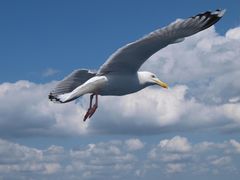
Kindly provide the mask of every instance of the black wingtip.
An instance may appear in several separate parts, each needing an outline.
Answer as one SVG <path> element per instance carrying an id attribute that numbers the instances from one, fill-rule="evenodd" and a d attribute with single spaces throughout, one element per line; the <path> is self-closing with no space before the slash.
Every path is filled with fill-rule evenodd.
<path id="1" fill-rule="evenodd" d="M 222 10 L 218 9 L 217 10 L 210 13 L 210 15 L 208 15 L 206 24 L 203 26 L 203 29 L 205 29 L 211 26 L 220 20 L 224 14 L 226 10 Z"/>
<path id="2" fill-rule="evenodd" d="M 60 99 L 53 95 L 51 91 L 48 96 L 48 99 L 53 102 L 58 103 L 62 103 Z"/>
<path id="3" fill-rule="evenodd" d="M 194 18 L 201 18 L 199 19 L 205 18 L 201 21 L 205 23 L 204 24 L 202 27 L 202 31 L 203 30 L 211 26 L 220 20 L 226 11 L 225 9 L 221 10 L 222 9 L 215 9 L 217 10 L 210 12 L 212 11 L 207 11 L 203 13 L 197 14 L 198 15 L 191 17 Z"/>
<path id="4" fill-rule="evenodd" d="M 51 92 L 50 94 L 49 92 L 48 99 L 51 101 L 53 101 L 54 97 Z"/>
<path id="5" fill-rule="evenodd" d="M 209 17 L 207 16 L 214 16 L 221 17 L 225 14 L 226 10 L 227 9 L 220 10 L 222 9 L 217 9 L 214 11 L 206 11 L 202 13 L 197 14 L 197 15 L 191 17 L 193 18 L 205 16 Z"/>

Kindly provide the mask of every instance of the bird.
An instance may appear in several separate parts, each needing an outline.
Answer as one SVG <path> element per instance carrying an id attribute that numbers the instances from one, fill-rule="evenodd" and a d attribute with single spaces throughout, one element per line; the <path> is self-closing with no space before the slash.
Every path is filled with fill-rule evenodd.
<path id="1" fill-rule="evenodd" d="M 156 30 L 143 37 L 120 48 L 112 54 L 100 68 L 97 72 L 93 72 L 87 69 L 77 69 L 57 84 L 49 94 L 48 97 L 51 101 L 58 103 L 66 103 L 74 100 L 86 94 L 90 94 L 90 100 L 89 107 L 82 120 L 85 121 L 93 115 L 98 107 L 98 96 L 120 96 L 134 93 L 152 85 L 158 85 L 163 88 L 168 88 L 168 84 L 160 80 L 154 73 L 146 71 L 139 71 L 142 64 L 150 58 L 150 57 L 161 49 L 169 45 L 182 42 L 186 37 L 191 36 L 210 27 L 222 18 L 226 10 L 218 9 L 214 11 L 207 11 L 185 19 L 179 19 L 164 27 Z M 94 96 L 96 101 L 93 103 Z"/>

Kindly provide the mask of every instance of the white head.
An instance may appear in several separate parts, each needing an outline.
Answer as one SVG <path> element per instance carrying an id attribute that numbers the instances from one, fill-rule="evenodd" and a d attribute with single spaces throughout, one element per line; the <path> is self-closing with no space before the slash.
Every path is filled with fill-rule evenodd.
<path id="1" fill-rule="evenodd" d="M 152 85 L 158 85 L 164 88 L 168 88 L 168 85 L 160 80 L 158 78 L 155 74 L 150 72 L 144 71 L 140 72 L 138 72 L 138 76 L 140 84 L 141 84 L 146 87 Z"/>

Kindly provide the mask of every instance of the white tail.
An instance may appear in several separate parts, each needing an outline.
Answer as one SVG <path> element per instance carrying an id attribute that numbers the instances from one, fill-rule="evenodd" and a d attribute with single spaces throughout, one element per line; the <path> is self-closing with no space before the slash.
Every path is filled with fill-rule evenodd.
<path id="1" fill-rule="evenodd" d="M 95 92 L 105 84 L 107 80 L 105 76 L 96 76 L 92 78 L 88 80 L 88 81 L 74 89 L 74 90 L 68 93 L 58 94 L 58 95 L 51 93 L 49 95 L 49 99 L 54 102 L 59 103 L 65 103 L 73 100 L 85 94 L 89 93 L 93 93 Z"/>
<path id="2" fill-rule="evenodd" d="M 59 100 L 59 102 L 64 103 L 69 101 L 70 99 L 71 93 L 64 93 L 66 94 L 58 95 L 57 97 Z"/>

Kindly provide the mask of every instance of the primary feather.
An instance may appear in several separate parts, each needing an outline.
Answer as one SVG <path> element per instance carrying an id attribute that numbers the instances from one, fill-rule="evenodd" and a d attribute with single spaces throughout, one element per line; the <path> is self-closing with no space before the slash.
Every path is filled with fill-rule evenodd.
<path id="1" fill-rule="evenodd" d="M 100 74 L 104 74 L 113 72 L 132 73 L 136 73 L 141 66 L 148 58 L 161 49 L 167 46 L 167 45 L 183 41 L 185 37 L 187 37 L 199 32 L 209 27 L 217 22 L 224 14 L 225 10 L 217 10 L 213 12 L 206 11 L 208 12 L 202 13 L 184 20 L 178 20 L 165 27 L 152 32 L 151 33 L 136 41 L 126 45 L 119 49 L 113 54 L 109 57 L 107 61 L 101 66 L 98 72 Z"/>

